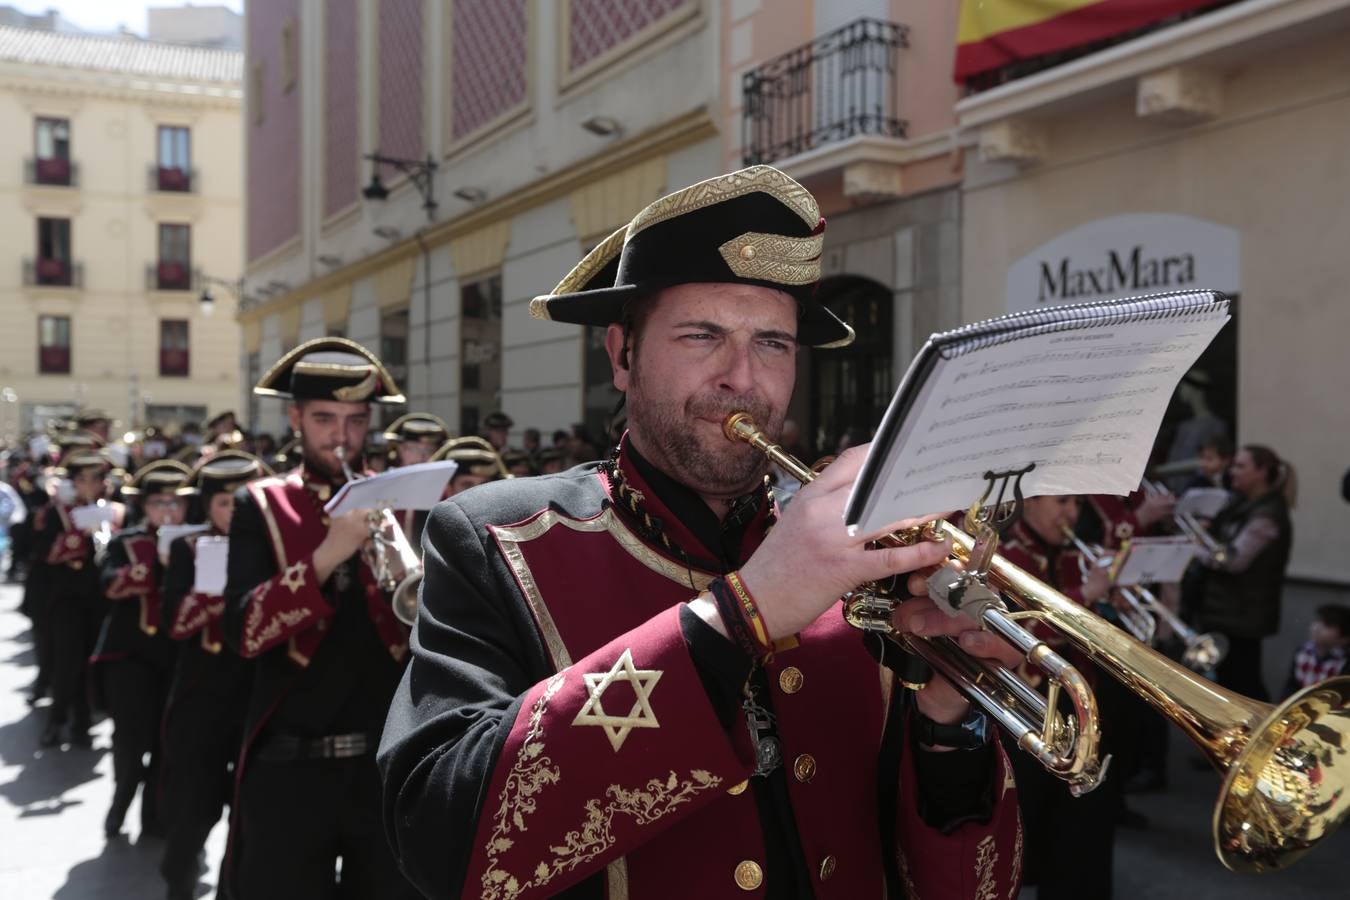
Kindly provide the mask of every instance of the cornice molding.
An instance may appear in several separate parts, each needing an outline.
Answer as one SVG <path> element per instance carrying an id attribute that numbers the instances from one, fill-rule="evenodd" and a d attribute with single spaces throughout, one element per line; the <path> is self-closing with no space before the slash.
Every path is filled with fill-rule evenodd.
<path id="1" fill-rule="evenodd" d="M 120 100 L 139 104 L 199 107 L 242 111 L 243 89 L 238 86 L 185 82 L 45 67 L 26 67 L 0 62 L 0 90 L 7 90 L 23 95 L 64 98 L 95 98 Z"/>

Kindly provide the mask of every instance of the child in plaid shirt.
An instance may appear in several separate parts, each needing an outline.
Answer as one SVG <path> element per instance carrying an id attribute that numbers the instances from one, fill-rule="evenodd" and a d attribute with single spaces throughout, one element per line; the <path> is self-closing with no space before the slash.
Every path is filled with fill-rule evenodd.
<path id="1" fill-rule="evenodd" d="M 1350 607 L 1342 605 L 1324 605 L 1317 610 L 1309 631 L 1310 639 L 1296 651 L 1283 695 L 1288 696 L 1304 688 L 1346 672 L 1347 648 L 1350 643 Z"/>

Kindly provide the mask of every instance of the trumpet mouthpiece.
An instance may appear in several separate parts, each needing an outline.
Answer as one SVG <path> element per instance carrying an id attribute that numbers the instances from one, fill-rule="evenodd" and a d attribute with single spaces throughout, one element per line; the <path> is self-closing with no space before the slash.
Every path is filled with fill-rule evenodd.
<path id="1" fill-rule="evenodd" d="M 744 440 L 749 440 L 757 430 L 754 421 L 748 413 L 742 411 L 729 414 L 724 421 L 723 426 L 724 435 L 731 441 Z"/>

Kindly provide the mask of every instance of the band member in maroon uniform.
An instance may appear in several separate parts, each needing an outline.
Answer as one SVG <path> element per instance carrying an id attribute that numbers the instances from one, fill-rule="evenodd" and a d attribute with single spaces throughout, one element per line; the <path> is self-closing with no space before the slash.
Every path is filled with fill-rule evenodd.
<path id="1" fill-rule="evenodd" d="M 449 439 L 449 427 L 440 419 L 428 413 L 411 413 L 400 417 L 388 426 L 382 436 L 393 449 L 396 466 L 401 467 L 428 462 L 438 448 Z M 426 517 L 419 510 L 396 510 L 395 517 L 413 547 L 420 547 L 421 531 Z"/>
<path id="2" fill-rule="evenodd" d="M 1115 822 L 1121 798 L 1120 776 L 1109 769 L 1104 783 L 1095 790 L 1078 798 L 1071 795 L 1066 783 L 1049 774 L 1026 754 L 1012 753 L 1026 835 L 1026 881 L 1038 886 L 1038 897 L 1053 900 L 1112 897 L 1112 863 Z M 1109 569 L 1082 567 L 1079 552 L 1067 541 L 1066 530 L 1075 527 L 1082 506 L 1079 496 L 1037 496 L 1026 500 L 1022 518 L 1007 532 L 998 551 L 1008 560 L 1085 607 L 1093 608 L 1111 602 Z M 1090 660 L 1054 636 L 1053 631 L 1040 625 L 1036 632 L 1067 654 L 1071 662 L 1091 679 L 1098 699 L 1107 751 L 1121 737 L 1114 730 L 1125 690 L 1109 678 L 1098 676 Z"/>
<path id="3" fill-rule="evenodd" d="M 397 619 L 361 551 L 370 538 L 367 510 L 355 510 L 330 519 L 322 507 L 346 480 L 346 467 L 360 468 L 373 402 L 402 403 L 404 398 L 384 366 L 365 347 L 338 337 L 305 342 L 284 356 L 254 387 L 257 394 L 290 399 L 289 424 L 300 436 L 301 466 L 286 476 L 256 480 L 237 492 L 231 526 L 225 614 L 225 642 L 256 663 L 238 772 L 231 844 L 226 869 L 235 896 L 254 900 L 341 897 L 415 897 L 398 872 L 379 825 L 380 787 L 374 754 L 388 704 L 407 660 L 407 629 Z M 334 871 L 341 859 L 341 889 Z"/>
<path id="4" fill-rule="evenodd" d="M 139 526 L 119 532 L 111 541 L 101 565 L 101 583 L 109 605 L 94 656 L 114 724 L 113 751 L 114 797 L 105 821 L 105 835 L 111 839 L 120 833 L 127 809 L 142 783 L 141 815 L 142 833 L 160 835 L 163 825 L 157 808 L 160 764 L 159 729 L 170 684 L 177 647 L 161 630 L 160 587 L 164 570 L 157 551 L 158 527 L 183 523 L 188 501 L 176 493 L 192 475 L 189 468 L 173 460 L 157 460 L 137 471 L 122 493 L 138 502 L 144 519 Z M 143 760 L 149 754 L 149 767 Z"/>
<path id="5" fill-rule="evenodd" d="M 628 396 L 629 428 L 612 457 L 556 475 L 494 482 L 465 491 L 434 509 L 424 536 L 425 574 L 412 663 L 390 710 L 381 748 L 387 830 L 404 871 L 430 897 L 616 897 L 856 897 L 1003 898 L 1017 893 L 1019 834 L 1010 770 L 986 720 L 943 680 L 911 695 L 871 658 L 861 635 L 843 621 L 839 597 L 866 581 L 935 565 L 946 553 L 940 543 L 874 551 L 841 525 L 843 506 L 863 451 L 847 453 L 802 491 L 778 524 L 761 454 L 722 435 L 723 417 L 742 408 L 776 436 L 793 389 L 799 347 L 846 345 L 853 331 L 813 298 L 824 226 L 813 196 L 781 172 L 760 165 L 695 185 L 656 202 L 588 255 L 552 294 L 531 304 L 539 317 L 603 327 L 615 385 Z M 978 657 L 1013 655 L 966 619 L 944 617 L 927 598 L 910 600 L 896 615 L 899 628 L 930 634 L 966 631 L 960 643 Z"/>
<path id="6" fill-rule="evenodd" d="M 247 482 L 273 473 L 255 457 L 240 450 L 224 450 L 194 468 L 192 483 L 179 491 L 199 499 L 208 530 L 174 539 L 170 545 L 162 592 L 162 627 L 180 647 L 163 723 L 163 815 L 168 836 L 160 869 L 167 883 L 169 900 L 193 899 L 198 876 L 198 857 L 230 796 L 230 770 L 241 745 L 252 671 L 243 659 L 223 645 L 224 594 L 197 590 L 196 548 L 200 538 L 223 539 L 228 537 L 236 490 Z"/>
<path id="7" fill-rule="evenodd" d="M 42 606 L 43 629 L 37 633 L 37 641 L 47 643 L 52 697 L 47 723 L 39 742 L 44 746 L 54 746 L 61 741 L 62 729 L 69 723 L 69 738 L 75 745 L 90 746 L 90 715 L 86 687 L 89 654 L 94 648 L 105 606 L 95 559 L 95 539 L 91 530 L 77 527 L 72 517 L 75 508 L 104 502 L 111 463 L 104 454 L 87 444 L 70 450 L 49 476 L 70 481 L 69 496 L 58 491 L 49 504 L 40 509 L 34 524 L 32 589 L 40 586 L 42 595 L 33 597 L 33 604 Z M 109 536 L 121 525 L 123 511 L 120 504 L 110 504 L 115 515 L 106 532 Z"/>

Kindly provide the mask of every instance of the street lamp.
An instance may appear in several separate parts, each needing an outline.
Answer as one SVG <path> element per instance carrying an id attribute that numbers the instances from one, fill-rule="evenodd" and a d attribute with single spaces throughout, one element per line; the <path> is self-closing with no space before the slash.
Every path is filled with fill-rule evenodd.
<path id="1" fill-rule="evenodd" d="M 198 274 L 198 281 L 204 286 L 199 296 L 199 308 L 203 315 L 209 316 L 214 312 L 216 301 L 215 295 L 211 288 L 213 286 L 222 287 L 231 291 L 242 306 L 246 299 L 244 281 L 242 277 L 236 280 L 224 279 L 204 274 Z"/>
<path id="2" fill-rule="evenodd" d="M 416 188 L 424 201 L 422 208 L 426 211 L 429 221 L 434 220 L 437 204 L 434 198 L 434 174 L 439 167 L 429 153 L 425 161 L 411 160 L 385 156 L 377 151 L 362 157 L 372 161 L 372 174 L 370 183 L 361 191 L 364 199 L 382 201 L 388 198 L 389 190 L 383 183 L 380 174 L 380 165 L 388 165 L 406 175 Z"/>

